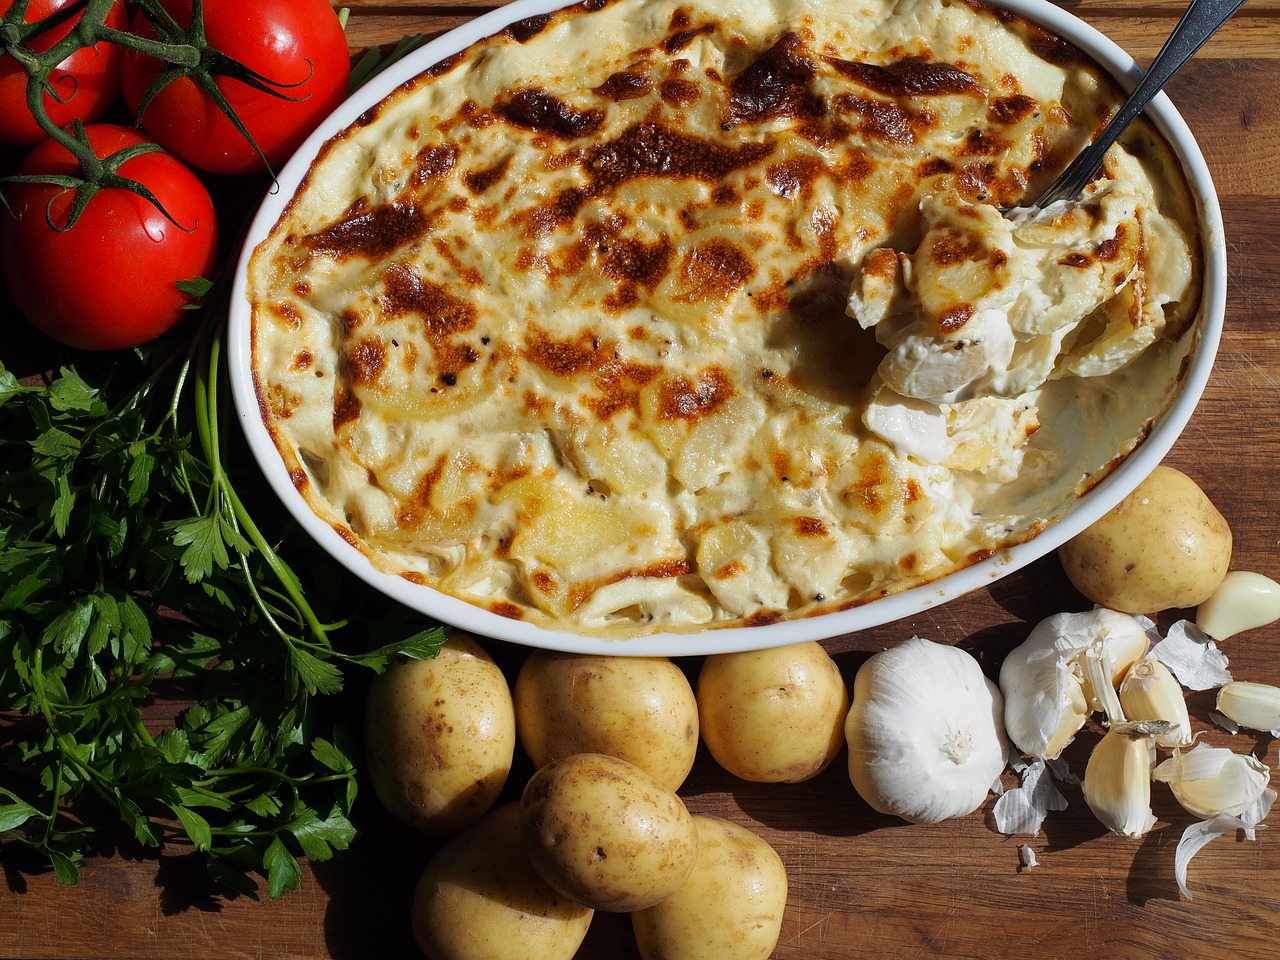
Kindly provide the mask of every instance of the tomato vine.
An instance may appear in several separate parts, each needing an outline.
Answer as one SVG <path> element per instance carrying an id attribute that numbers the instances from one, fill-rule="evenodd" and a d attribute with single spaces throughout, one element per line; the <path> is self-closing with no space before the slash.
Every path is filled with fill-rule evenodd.
<path id="1" fill-rule="evenodd" d="M 63 146 L 80 163 L 81 176 L 4 178 L 3 182 L 39 182 L 83 193 L 73 206 L 70 219 L 55 229 L 71 229 L 94 193 L 105 187 L 127 189 L 156 204 L 144 185 L 117 172 L 128 157 L 114 156 L 99 158 L 88 143 L 79 124 L 63 127 L 55 122 L 45 104 L 45 95 L 60 96 L 49 79 L 59 65 L 81 50 L 105 43 L 166 64 L 147 88 L 138 109 L 139 118 L 167 85 L 186 77 L 211 99 L 261 161 L 263 171 L 271 169 L 266 157 L 227 98 L 218 80 L 225 77 L 262 94 L 288 101 L 298 100 L 289 91 L 305 84 L 307 79 L 282 84 L 211 46 L 206 38 L 204 0 L 192 0 L 190 23 L 182 26 L 158 0 L 136 0 L 140 19 L 133 29 L 118 29 L 107 22 L 119 0 L 79 0 L 32 24 L 24 20 L 31 0 L 16 0 L 0 20 L 0 57 L 9 57 L 27 73 L 26 106 L 32 118 L 46 135 Z M 39 50 L 38 39 L 69 23 L 71 28 L 53 44 Z M 151 144 L 130 149 L 130 154 L 162 148 Z"/>

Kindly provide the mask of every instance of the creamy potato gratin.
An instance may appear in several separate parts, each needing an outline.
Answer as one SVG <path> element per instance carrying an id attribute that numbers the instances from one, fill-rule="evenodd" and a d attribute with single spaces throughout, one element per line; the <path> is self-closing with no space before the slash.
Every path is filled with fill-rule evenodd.
<path id="1" fill-rule="evenodd" d="M 964 0 L 592 0 L 517 24 L 424 71 L 328 142 L 250 266 L 254 372 L 262 413 L 301 496 L 375 566 L 516 619 L 605 636 L 763 623 L 856 605 L 934 579 L 1036 533 L 1140 440 L 1172 394 L 1195 333 L 1200 267 L 1193 203 L 1168 146 L 1147 126 L 1137 125 L 1084 198 L 1036 217 L 1001 215 L 1074 155 L 1118 101 L 1112 83 L 1074 47 L 1013 15 Z"/>

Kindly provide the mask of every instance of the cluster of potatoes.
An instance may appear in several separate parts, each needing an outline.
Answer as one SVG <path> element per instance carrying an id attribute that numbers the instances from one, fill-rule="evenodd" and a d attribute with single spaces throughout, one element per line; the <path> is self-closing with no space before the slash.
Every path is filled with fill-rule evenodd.
<path id="1" fill-rule="evenodd" d="M 839 669 L 819 643 L 706 657 L 692 685 L 681 668 L 669 659 L 592 656 L 534 651 L 523 661 L 513 686 L 477 640 L 455 632 L 434 659 L 395 663 L 371 685 L 366 714 L 366 766 L 381 802 L 400 820 L 443 841 L 422 872 L 412 907 L 413 935 L 429 960 L 567 959 L 577 953 L 596 910 L 628 913 L 643 960 L 766 960 L 777 946 L 787 894 L 787 872 L 775 850 L 751 830 L 722 819 L 690 813 L 679 793 L 702 741 L 715 761 L 741 780 L 798 783 L 821 773 L 861 722 Z M 1085 597 L 1118 611 L 1145 612 L 1198 605 L 1222 583 L 1231 559 L 1231 537 L 1225 521 L 1193 480 L 1162 466 L 1116 509 L 1059 551 L 1066 574 Z M 519 747 L 535 767 L 518 801 L 497 806 Z M 901 761 L 902 745 L 895 739 L 876 762 Z"/>
<path id="2" fill-rule="evenodd" d="M 434 659 L 397 663 L 372 683 L 365 716 L 366 765 L 378 797 L 394 816 L 427 834 L 446 837 L 421 874 L 411 911 L 414 936 L 429 960 L 568 959 L 579 949 L 596 910 L 629 913 L 640 955 L 647 960 L 765 960 L 777 944 L 787 895 L 787 873 L 775 849 L 751 830 L 723 819 L 691 813 L 678 793 L 693 765 L 700 738 L 718 764 L 739 778 L 760 782 L 800 782 L 823 771 L 841 750 L 850 700 L 839 669 L 819 643 L 705 658 L 694 686 L 676 663 L 664 658 L 605 657 L 534 651 L 523 661 L 513 686 L 477 640 L 455 632 Z M 536 768 L 517 802 L 495 806 L 510 774 L 517 745 Z"/>

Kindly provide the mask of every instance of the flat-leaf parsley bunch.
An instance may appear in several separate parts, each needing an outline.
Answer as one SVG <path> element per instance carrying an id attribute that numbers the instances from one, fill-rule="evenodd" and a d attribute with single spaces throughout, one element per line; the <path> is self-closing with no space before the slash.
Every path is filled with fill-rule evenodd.
<path id="1" fill-rule="evenodd" d="M 29 847 L 48 858 L 61 881 L 76 882 L 79 862 L 124 828 L 144 847 L 202 850 L 212 878 L 232 890 L 256 896 L 261 876 L 272 898 L 298 885 L 300 856 L 322 861 L 348 845 L 355 834 L 350 818 L 357 787 L 354 753 L 343 744 L 339 711 L 330 710 L 349 670 L 381 670 L 392 656 L 431 657 L 442 632 L 356 583 L 321 583 L 342 574 L 318 561 L 305 569 L 310 588 L 276 548 L 291 532 L 222 408 L 220 359 L 224 307 L 203 307 L 198 320 L 134 352 L 85 358 L 31 384 L 0 365 L 0 845 Z M 344 604 L 329 621 L 316 605 L 319 596 Z M 316 555 L 303 536 L 293 537 L 303 557 Z M 177 715 L 165 718 L 159 704 L 184 703 Z M 254 517 L 272 517 L 270 530 Z"/>

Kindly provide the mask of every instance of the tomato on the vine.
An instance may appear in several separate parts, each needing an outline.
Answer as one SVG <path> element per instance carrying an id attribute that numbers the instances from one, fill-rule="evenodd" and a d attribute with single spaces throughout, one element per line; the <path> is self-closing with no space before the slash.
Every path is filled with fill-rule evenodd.
<path id="1" fill-rule="evenodd" d="M 351 61 L 343 29 L 329 0 L 255 0 L 245 3 L 206 3 L 203 8 L 205 32 L 209 45 L 265 77 L 284 98 L 264 92 L 230 76 L 216 76 L 217 85 L 273 169 L 281 166 L 314 128 L 345 98 Z M 263 170 L 262 160 L 207 93 L 184 75 L 167 84 L 144 109 L 140 124 L 154 140 L 196 168 L 216 173 L 237 174 Z M 126 55 L 121 82 L 127 104 L 135 114 L 149 85 L 166 65 L 154 58 L 132 51 Z M 184 27 L 191 23 L 191 0 L 160 0 L 162 6 Z M 140 17 L 133 28 L 142 36 L 152 36 L 151 27 Z"/>
<path id="2" fill-rule="evenodd" d="M 56 66 L 48 78 L 58 97 L 45 90 L 43 103 L 51 121 L 60 128 L 77 120 L 88 122 L 102 116 L 118 95 L 122 49 L 107 42 L 77 50 Z M 47 134 L 36 122 L 27 106 L 28 73 L 13 57 L 0 52 L 0 143 L 16 146 L 31 146 L 46 138 Z M 23 15 L 26 23 L 36 23 L 73 4 L 78 0 L 32 0 Z M 68 34 L 83 11 L 65 23 L 32 39 L 31 48 L 36 54 L 46 51 Z M 115 0 L 104 19 L 107 26 L 120 30 L 127 28 L 128 18 L 123 0 Z M 0 0 L 0 16 L 9 13 L 15 0 Z"/>
<path id="3" fill-rule="evenodd" d="M 163 333 L 179 319 L 191 299 L 176 284 L 212 274 L 217 248 L 216 214 L 208 191 L 191 170 L 171 155 L 158 151 L 135 156 L 122 163 L 117 172 L 144 185 L 174 221 L 137 193 L 120 187 L 103 187 L 92 196 L 76 223 L 65 229 L 74 192 L 59 186 L 16 182 L 5 187 L 11 213 L 0 213 L 0 272 L 19 311 L 36 327 L 59 342 L 89 350 L 114 350 L 138 345 Z M 45 173 L 78 176 L 80 164 L 62 144 L 49 139 L 30 153 L 17 170 L 18 175 Z M 146 140 L 135 131 L 106 123 L 85 127 L 92 150 L 100 159 Z"/>

